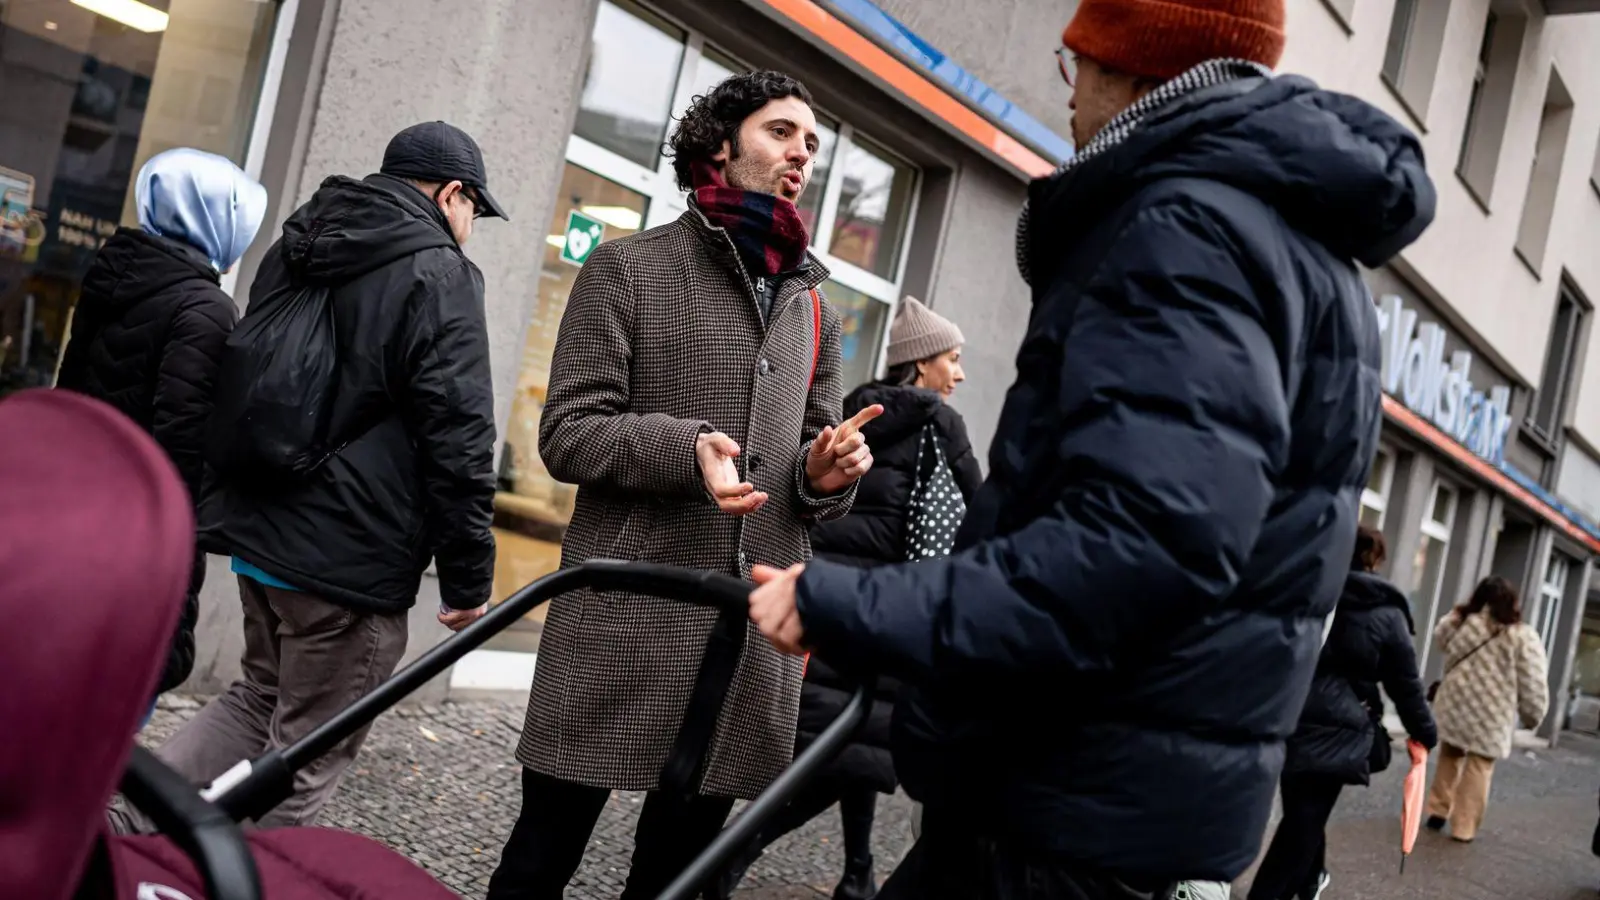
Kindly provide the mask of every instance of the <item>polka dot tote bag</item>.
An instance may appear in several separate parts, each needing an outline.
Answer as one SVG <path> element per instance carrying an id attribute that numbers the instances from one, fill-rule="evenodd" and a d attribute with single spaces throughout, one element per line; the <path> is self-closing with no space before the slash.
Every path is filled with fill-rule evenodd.
<path id="1" fill-rule="evenodd" d="M 956 533 L 966 512 L 965 502 L 954 479 L 935 427 L 930 424 L 923 429 L 920 437 L 917 460 L 916 479 L 907 513 L 906 534 L 906 560 L 913 561 L 949 556 L 953 547 Z"/>

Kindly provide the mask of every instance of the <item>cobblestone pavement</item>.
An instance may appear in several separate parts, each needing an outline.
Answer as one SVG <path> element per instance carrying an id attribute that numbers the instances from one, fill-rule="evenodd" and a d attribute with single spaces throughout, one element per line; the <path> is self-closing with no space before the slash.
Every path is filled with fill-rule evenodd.
<path id="1" fill-rule="evenodd" d="M 321 823 L 372 836 L 407 854 L 464 897 L 481 898 L 520 807 L 519 769 L 511 756 L 523 722 L 522 705 L 475 701 L 398 709 L 379 719 Z M 843 865 L 838 816 L 831 812 L 773 845 L 746 877 L 740 900 L 809 900 L 830 896 Z M 616 900 L 626 876 L 634 826 L 644 795 L 619 792 L 614 793 L 594 832 L 589 852 L 566 897 Z M 880 798 L 874 838 L 881 878 L 911 842 L 908 799 L 899 795 Z M 163 697 L 160 708 L 140 739 L 156 745 L 199 707 L 189 697 Z"/>
<path id="2" fill-rule="evenodd" d="M 1396 750 L 1396 764 L 1366 789 L 1347 788 L 1330 826 L 1328 861 L 1335 880 L 1324 900 L 1595 900 L 1600 883 L 1600 861 L 1588 854 L 1600 790 L 1600 738 L 1569 733 L 1558 749 L 1517 753 L 1496 768 L 1489 814 L 1476 842 L 1466 846 L 1425 830 L 1403 876 L 1399 871 L 1398 816 L 1404 754 Z M 323 822 L 373 836 L 406 853 L 466 898 L 481 898 L 519 807 L 518 771 L 511 754 L 522 723 L 521 705 L 477 701 L 402 709 L 380 718 Z M 830 813 L 774 845 L 748 875 L 740 900 L 811 900 L 829 896 L 842 867 L 838 818 Z M 622 889 L 642 794 L 614 793 L 594 833 L 592 845 L 567 897 L 615 899 Z M 909 803 L 903 795 L 881 798 L 874 848 L 882 877 L 910 843 Z M 165 698 L 143 739 L 156 744 L 197 707 L 188 698 Z M 1246 897 L 1249 873 L 1235 885 L 1234 897 Z"/>

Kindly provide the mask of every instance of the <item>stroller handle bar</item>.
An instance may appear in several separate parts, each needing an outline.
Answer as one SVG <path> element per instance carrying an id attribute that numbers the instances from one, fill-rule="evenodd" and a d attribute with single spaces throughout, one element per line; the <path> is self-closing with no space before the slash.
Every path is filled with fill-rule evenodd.
<path id="1" fill-rule="evenodd" d="M 583 588 L 598 590 L 628 590 L 729 611 L 746 609 L 752 585 L 734 576 L 662 565 L 597 559 L 549 574 L 525 586 L 455 636 L 438 644 L 384 683 L 293 744 L 253 760 L 242 761 L 215 780 L 201 795 L 224 809 L 237 822 L 261 817 L 289 797 L 293 788 L 293 774 L 375 720 L 384 711 L 437 676 L 531 610 L 554 597 Z"/>

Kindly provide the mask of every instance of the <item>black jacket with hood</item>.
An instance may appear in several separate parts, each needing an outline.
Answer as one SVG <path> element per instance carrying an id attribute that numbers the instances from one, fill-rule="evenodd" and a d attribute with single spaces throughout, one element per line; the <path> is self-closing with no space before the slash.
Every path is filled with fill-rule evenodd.
<path id="1" fill-rule="evenodd" d="M 1377 268 L 1418 237 L 1433 218 L 1435 196 L 1416 136 L 1370 104 L 1290 76 L 1248 78 L 1188 93 L 1151 112 L 1122 143 L 1030 187 L 1033 307 L 990 453 L 989 476 L 969 510 L 952 557 L 863 572 L 819 560 L 798 581 L 798 609 L 809 645 L 841 665 L 879 667 L 913 682 L 895 712 L 895 768 L 910 795 L 925 802 L 930 820 L 953 822 L 1026 858 L 1061 861 L 1138 881 L 1233 880 L 1256 858 L 1291 735 L 1312 681 L 1323 629 L 1349 569 L 1360 498 L 1381 429 L 1378 317 L 1356 262 Z"/>
<path id="2" fill-rule="evenodd" d="M 71 334 L 56 385 L 107 402 L 152 435 L 175 464 L 192 498 L 199 498 L 205 468 L 202 457 L 206 426 L 212 411 L 212 392 L 223 347 L 239 316 L 233 300 L 219 287 L 219 274 L 201 251 L 181 242 L 122 227 L 100 249 L 85 276 L 73 319 Z M 205 573 L 205 556 L 197 553 L 181 620 L 159 686 L 162 692 L 176 687 L 189 677 L 194 664 L 198 595 Z"/>
<path id="3" fill-rule="evenodd" d="M 1387 731 L 1380 734 L 1383 705 L 1379 687 L 1390 696 L 1409 735 L 1431 749 L 1437 742 L 1437 731 L 1420 677 L 1412 637 L 1414 629 L 1408 601 L 1393 585 L 1375 574 L 1352 571 L 1346 579 L 1297 730 L 1288 742 L 1285 773 L 1328 775 L 1350 784 L 1368 784 L 1375 741 L 1389 742 Z"/>
<path id="4" fill-rule="evenodd" d="M 201 506 L 201 539 L 212 552 L 232 554 L 291 585 L 356 610 L 393 613 L 412 607 L 430 559 L 436 562 L 443 602 L 454 609 L 473 609 L 487 601 L 493 579 L 494 545 L 490 530 L 495 482 L 492 461 L 495 433 L 482 277 L 459 248 L 439 208 L 411 184 L 379 174 L 360 181 L 338 176 L 327 179 L 309 202 L 290 217 L 252 284 L 250 314 L 287 283 L 329 286 L 341 363 L 332 401 L 330 433 L 349 443 L 292 490 L 259 491 L 246 484 L 219 481 Z"/>
<path id="5" fill-rule="evenodd" d="M 969 503 L 982 482 L 982 472 L 960 414 L 931 390 L 873 382 L 854 389 L 843 401 L 843 416 L 848 417 L 873 404 L 883 404 L 885 413 L 862 428 L 874 457 L 874 466 L 861 480 L 849 515 L 815 526 L 809 534 L 816 557 L 862 568 L 904 561 L 907 512 L 915 485 L 919 443 L 924 426 L 934 426 L 959 491 Z M 892 677 L 879 678 L 869 720 L 832 766 L 833 775 L 889 794 L 896 784 L 890 748 L 891 717 L 900 682 Z M 821 657 L 813 655 L 806 669 L 797 730 L 797 750 L 807 746 L 841 714 L 854 687 Z"/>

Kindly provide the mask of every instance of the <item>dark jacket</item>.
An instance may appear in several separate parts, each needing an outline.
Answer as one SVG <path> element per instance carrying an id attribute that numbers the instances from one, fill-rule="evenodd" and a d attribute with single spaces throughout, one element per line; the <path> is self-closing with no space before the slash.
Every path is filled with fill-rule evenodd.
<path id="1" fill-rule="evenodd" d="M 219 276 L 203 253 L 189 245 L 124 227 L 105 242 L 86 273 L 56 386 L 83 393 L 110 404 L 154 436 L 178 469 L 192 499 L 199 497 L 204 469 L 202 454 L 205 429 L 212 410 L 212 389 L 222 349 L 239 316 L 233 300 L 219 287 Z M 194 631 L 205 568 L 205 555 L 196 553 L 186 603 L 159 687 L 162 692 L 179 686 L 191 673 L 195 657 Z"/>
<path id="2" fill-rule="evenodd" d="M 939 436 L 948 463 L 964 499 L 970 502 L 983 480 L 962 416 L 932 391 L 906 386 L 872 383 L 857 388 L 843 400 L 846 418 L 875 403 L 884 405 L 885 413 L 862 428 L 874 457 L 874 466 L 860 481 L 855 503 L 849 516 L 817 525 L 810 534 L 816 557 L 862 568 L 905 561 L 905 523 L 916 479 L 916 467 L 923 428 L 931 423 Z M 832 766 L 833 774 L 889 794 L 896 784 L 890 749 L 890 720 L 900 681 L 888 676 L 877 679 L 870 719 Z M 841 714 L 855 686 L 819 656 L 810 658 L 802 691 L 796 746 L 802 750 Z"/>
<path id="3" fill-rule="evenodd" d="M 1130 877 L 1233 881 L 1256 857 L 1282 764 L 1314 671 L 1324 621 L 1344 582 L 1356 532 L 1358 503 L 1381 428 L 1378 330 L 1374 306 L 1355 261 L 1377 267 L 1417 237 L 1431 220 L 1435 197 L 1415 135 L 1372 106 L 1293 77 L 1249 79 L 1193 92 L 1155 111 L 1120 145 L 1030 187 L 1033 308 L 991 450 L 989 471 L 949 558 L 861 573 L 824 562 L 809 566 L 797 589 L 806 638 L 820 654 L 889 669 L 916 683 L 896 711 L 895 764 L 910 795 L 1019 852 L 1066 860 Z"/>
<path id="4" fill-rule="evenodd" d="M 252 284 L 250 315 L 288 283 L 330 287 L 341 362 L 331 413 L 331 433 L 348 444 L 294 489 L 268 492 L 221 480 L 201 508 L 201 535 L 213 552 L 232 554 L 307 592 L 358 610 L 391 613 L 411 608 L 430 559 L 436 562 L 442 600 L 453 609 L 474 609 L 489 599 L 495 556 L 491 532 L 495 427 L 481 274 L 458 247 L 439 208 L 407 183 L 376 174 L 361 182 L 339 176 L 327 179 L 309 202 L 290 217 Z"/>
<path id="5" fill-rule="evenodd" d="M 1390 738 L 1382 728 L 1383 702 L 1378 687 L 1389 694 L 1409 735 L 1431 749 L 1437 742 L 1437 731 L 1420 679 L 1412 637 L 1414 629 L 1407 600 L 1395 587 L 1377 575 L 1354 571 L 1347 577 L 1297 730 L 1288 742 L 1285 772 L 1335 776 L 1350 784 L 1368 784 L 1375 739 L 1387 746 Z"/>

